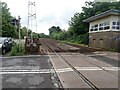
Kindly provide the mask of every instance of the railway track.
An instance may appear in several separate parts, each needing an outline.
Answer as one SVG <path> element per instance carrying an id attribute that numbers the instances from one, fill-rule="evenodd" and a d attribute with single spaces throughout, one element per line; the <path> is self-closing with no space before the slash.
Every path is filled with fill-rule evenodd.
<path id="1" fill-rule="evenodd" d="M 99 88 L 86 77 L 79 71 L 71 64 L 61 55 L 52 48 L 53 47 L 55 47 L 62 51 L 69 53 L 69 52 L 64 50 L 59 47 L 58 47 L 53 44 L 49 42 L 49 44 L 48 46 L 48 43 L 47 43 L 43 41 L 42 42 L 49 48 L 48 55 L 50 51 L 51 52 L 52 52 L 56 55 L 68 65 L 80 78 L 81 79 L 87 84 L 94 90 L 99 90 Z"/>
<path id="2" fill-rule="evenodd" d="M 52 50 L 52 52 L 54 52 L 57 56 L 59 56 L 62 58 L 66 61 L 65 58 L 63 58 L 64 57 L 59 54 L 49 46 L 53 46 L 59 49 L 58 50 L 62 51 L 62 52 L 65 52 L 68 53 L 68 55 L 73 55 L 76 56 L 76 53 L 70 52 L 69 51 L 65 50 L 60 47 L 56 45 L 54 45 L 54 44 L 48 41 L 47 41 L 49 43 L 49 45 L 48 44 L 46 44 L 46 42 L 44 42 L 48 47 L 50 47 L 49 49 Z M 101 69 L 104 71 L 116 77 L 118 77 L 112 74 L 113 74 L 108 71 L 106 69 L 87 60 L 86 60 L 89 63 L 96 66 L 97 67 Z M 80 55 L 80 53 L 77 53 L 77 55 Z M 70 64 L 69 62 L 67 61 Z M 118 76 L 120 78 L 120 77 Z M 50 44 L 51 44 L 51 45 Z"/>

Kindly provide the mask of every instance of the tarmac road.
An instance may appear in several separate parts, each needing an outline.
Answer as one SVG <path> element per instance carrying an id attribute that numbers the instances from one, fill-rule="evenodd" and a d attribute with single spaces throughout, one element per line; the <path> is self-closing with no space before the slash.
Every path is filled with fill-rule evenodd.
<path id="1" fill-rule="evenodd" d="M 118 83 L 118 78 L 119 80 L 118 73 L 118 60 L 115 58 L 118 58 L 118 56 L 119 55 L 111 53 L 92 52 L 92 54 L 90 50 L 87 50 L 87 53 L 84 53 L 84 55 L 79 53 L 69 53 L 65 51 L 64 53 L 58 53 L 65 59 L 59 58 L 61 57 L 51 52 L 49 54 L 48 52 L 52 47 L 52 50 L 61 50 L 59 45 L 61 45 L 53 40 L 51 41 L 45 39 L 43 43 L 42 44 L 42 50 L 47 53 L 43 55 L 33 56 L 32 54 L 31 56 L 17 57 L 8 57 L 10 58 L 3 57 L 2 60 L 2 73 L 1 71 L 2 77 L 2 87 L 5 88 L 36 88 L 39 90 L 39 88 L 58 88 L 63 86 L 65 88 L 82 88 L 78 90 L 83 90 L 83 88 L 91 88 L 89 84 L 85 84 L 87 83 L 78 75 L 79 74 L 74 72 L 64 60 L 64 59 L 68 62 L 77 70 L 81 73 L 91 82 L 98 88 L 105 88 L 104 90 L 108 90 L 107 88 L 114 88 L 110 90 L 113 90 L 119 86 Z M 61 48 L 64 49 L 66 49 L 64 44 Z M 44 42 L 45 42 L 45 40 L 48 45 L 47 46 Z M 70 49 L 71 51 L 71 47 L 69 47 L 68 50 Z M 54 67 L 56 69 L 53 69 L 53 65 Z M 56 70 L 56 74 L 55 72 Z M 62 86 L 61 84 L 62 82 Z"/>
<path id="2" fill-rule="evenodd" d="M 57 88 L 62 87 L 56 74 L 54 71 L 52 66 L 49 60 L 48 56 L 32 56 L 28 57 L 21 57 L 17 58 L 19 57 L 2 58 L 2 73 L 1 71 L 2 77 L 2 88 Z"/>

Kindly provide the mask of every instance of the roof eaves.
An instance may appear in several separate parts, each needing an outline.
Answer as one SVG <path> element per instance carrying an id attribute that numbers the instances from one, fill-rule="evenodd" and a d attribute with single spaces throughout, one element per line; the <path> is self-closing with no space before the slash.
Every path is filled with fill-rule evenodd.
<path id="1" fill-rule="evenodd" d="M 119 14 L 120 16 L 120 10 L 116 10 L 112 9 L 110 10 L 109 10 L 105 12 L 99 14 L 91 17 L 87 19 L 83 20 L 83 22 L 88 22 L 98 19 L 102 17 L 108 16 L 114 14 Z"/>

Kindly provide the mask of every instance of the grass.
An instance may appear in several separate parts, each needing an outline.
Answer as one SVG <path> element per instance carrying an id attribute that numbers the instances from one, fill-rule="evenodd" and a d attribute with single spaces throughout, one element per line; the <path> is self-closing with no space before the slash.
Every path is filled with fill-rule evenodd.
<path id="1" fill-rule="evenodd" d="M 92 48 L 87 45 L 75 43 L 67 41 L 61 41 L 61 43 L 69 44 L 73 45 L 84 46 L 82 47 L 87 47 Z M 102 51 L 100 50 L 105 51 L 118 52 L 120 52 L 120 50 L 114 49 L 116 48 L 106 49 L 98 48 L 93 48 L 97 50 L 98 50 Z"/>
<path id="2" fill-rule="evenodd" d="M 8 54 L 11 56 L 21 56 L 25 54 L 25 49 L 24 44 L 20 44 L 20 47 L 19 44 L 14 43 L 14 44 L 10 53 Z"/>
<path id="3" fill-rule="evenodd" d="M 114 48 L 110 48 L 112 49 L 108 49 L 108 51 L 116 52 L 120 52 L 120 51 Z"/>
<path id="4" fill-rule="evenodd" d="M 61 43 L 69 44 L 81 46 L 88 47 L 88 45 L 80 44 L 67 41 L 61 41 Z"/>

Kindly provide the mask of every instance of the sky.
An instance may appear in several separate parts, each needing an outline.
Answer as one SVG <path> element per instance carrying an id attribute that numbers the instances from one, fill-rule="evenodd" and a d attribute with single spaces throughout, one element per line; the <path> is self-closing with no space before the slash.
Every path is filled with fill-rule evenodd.
<path id="1" fill-rule="evenodd" d="M 8 7 L 9 9 L 10 7 L 10 11 L 12 15 L 13 16 L 17 18 L 19 15 L 21 18 L 21 25 L 22 27 L 25 26 L 27 27 L 28 15 L 28 1 L 34 1 L 36 2 L 36 6 L 37 22 L 37 33 L 44 33 L 48 35 L 49 33 L 48 29 L 53 26 L 60 26 L 61 29 L 63 29 L 67 30 L 69 26 L 68 23 L 70 21 L 71 17 L 73 17 L 76 12 L 80 12 L 82 11 L 82 7 L 85 6 L 85 1 L 94 1 L 92 0 L 2 0 L 2 1 L 7 3 Z M 33 31 L 36 32 L 35 28 Z"/>

